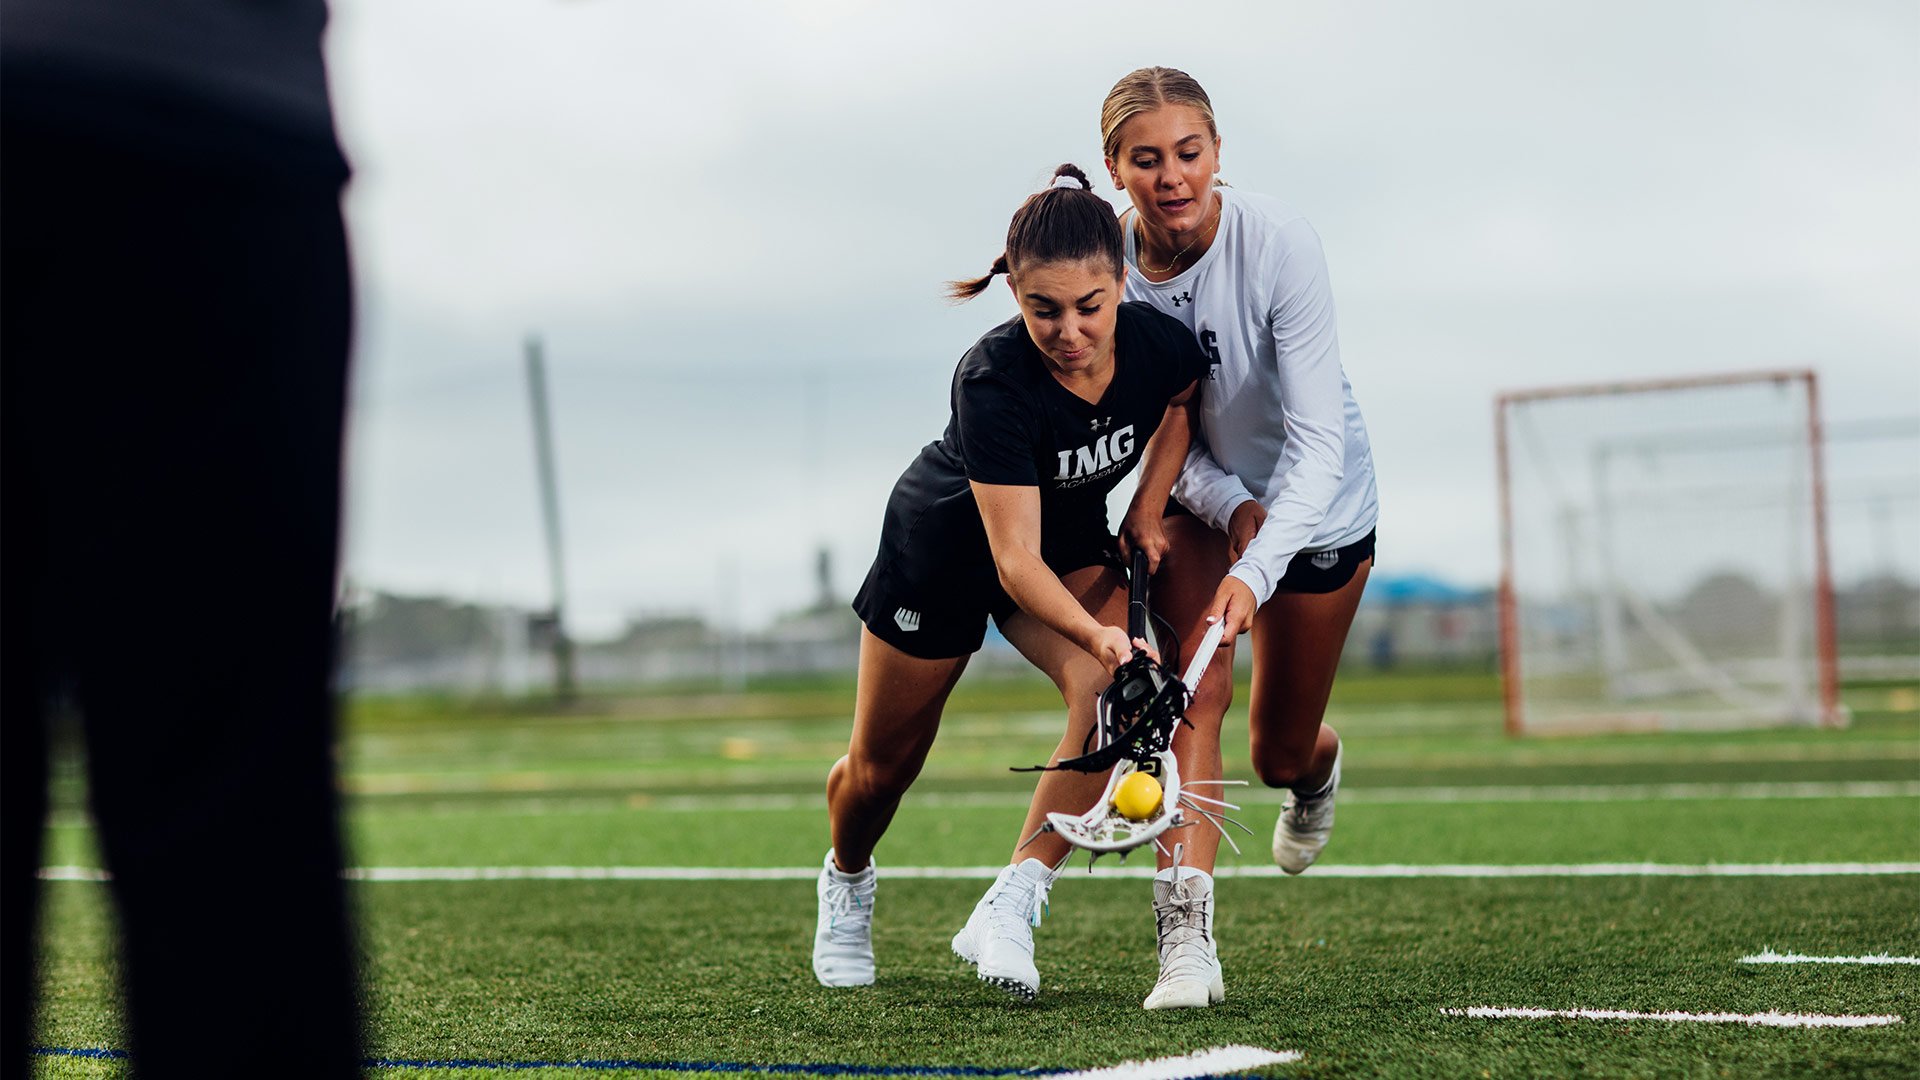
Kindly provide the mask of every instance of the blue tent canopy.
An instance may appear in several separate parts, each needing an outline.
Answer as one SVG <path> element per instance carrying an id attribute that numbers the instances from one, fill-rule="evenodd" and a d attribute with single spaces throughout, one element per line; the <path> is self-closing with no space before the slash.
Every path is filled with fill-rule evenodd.
<path id="1" fill-rule="evenodd" d="M 1369 578 L 1364 596 L 1365 600 L 1394 606 L 1420 604 L 1445 604 L 1471 602 L 1482 597 L 1487 590 L 1478 588 L 1465 588 L 1451 584 L 1429 574 L 1417 573 L 1390 575 L 1376 573 Z"/>

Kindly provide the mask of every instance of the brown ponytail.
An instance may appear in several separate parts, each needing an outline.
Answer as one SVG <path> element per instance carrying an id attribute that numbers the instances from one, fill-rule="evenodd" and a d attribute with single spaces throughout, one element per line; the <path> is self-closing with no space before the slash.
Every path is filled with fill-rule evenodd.
<path id="1" fill-rule="evenodd" d="M 1002 253 L 995 260 L 987 274 L 981 277 L 966 281 L 957 280 L 948 282 L 946 286 L 948 298 L 951 302 L 960 303 L 973 298 L 985 290 L 995 276 L 1010 273 L 1006 254 Z"/>

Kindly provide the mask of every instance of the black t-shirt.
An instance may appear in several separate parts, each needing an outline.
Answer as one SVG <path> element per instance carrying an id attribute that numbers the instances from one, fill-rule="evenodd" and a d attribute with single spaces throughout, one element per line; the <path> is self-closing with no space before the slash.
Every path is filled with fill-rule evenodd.
<path id="1" fill-rule="evenodd" d="M 882 536 L 882 553 L 894 557 L 909 576 L 992 573 L 991 553 L 969 482 L 1039 487 L 1042 511 L 1042 555 L 1051 564 L 1107 542 L 1106 496 L 1137 465 L 1170 400 L 1206 374 L 1208 360 L 1185 325 L 1141 302 L 1124 302 L 1118 306 L 1113 377 L 1099 402 L 1087 403 L 1056 381 L 1018 316 L 987 333 L 961 358 L 951 388 L 952 417 L 942 438 L 926 447 L 901 477 L 890 498 Z"/>

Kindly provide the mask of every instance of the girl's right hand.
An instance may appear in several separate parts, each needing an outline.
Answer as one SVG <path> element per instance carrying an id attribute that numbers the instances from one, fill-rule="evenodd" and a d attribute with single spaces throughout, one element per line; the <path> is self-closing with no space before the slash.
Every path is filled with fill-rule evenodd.
<path id="1" fill-rule="evenodd" d="M 1223 648 L 1231 644 L 1237 636 L 1250 629 L 1258 608 L 1252 589 L 1238 578 L 1228 575 L 1222 581 L 1208 610 L 1207 622 L 1221 621 L 1226 624 L 1220 644 Z"/>

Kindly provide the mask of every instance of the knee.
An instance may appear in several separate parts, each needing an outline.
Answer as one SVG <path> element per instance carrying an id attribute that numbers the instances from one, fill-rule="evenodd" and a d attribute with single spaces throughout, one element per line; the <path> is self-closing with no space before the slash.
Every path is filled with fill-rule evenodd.
<path id="1" fill-rule="evenodd" d="M 1233 700 L 1233 685 L 1230 670 L 1230 655 L 1221 659 L 1228 661 L 1218 668 L 1210 667 L 1188 705 L 1186 712 L 1189 719 L 1197 726 L 1205 722 L 1216 728 Z"/>
<path id="2" fill-rule="evenodd" d="M 1068 710 L 1070 720 L 1079 720 L 1084 716 L 1086 722 L 1090 722 L 1096 700 L 1112 681 L 1112 675 L 1090 656 L 1082 656 L 1068 663 L 1059 674 L 1056 685 Z"/>
<path id="3" fill-rule="evenodd" d="M 878 751 L 855 749 L 841 760 L 839 782 L 848 787 L 853 795 L 862 801 L 873 799 L 893 800 L 903 795 L 917 777 L 924 760 L 924 754 L 914 753 L 910 747 L 900 751 Z"/>
<path id="4" fill-rule="evenodd" d="M 1263 739 L 1257 732 L 1252 736 L 1250 748 L 1253 768 L 1264 785 L 1275 788 L 1290 787 L 1308 775 L 1311 770 L 1313 753 L 1311 743 L 1303 749 L 1291 746 L 1279 740 Z"/>

